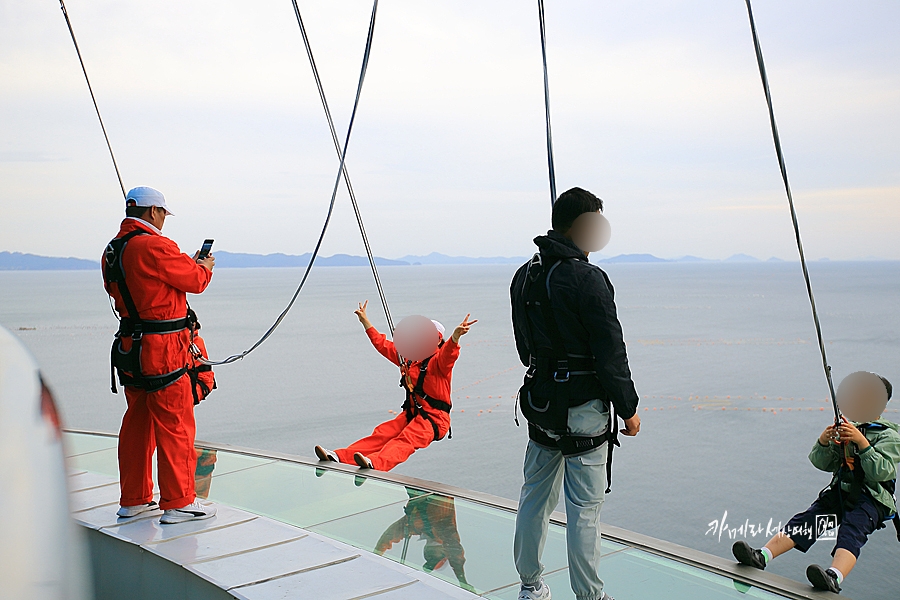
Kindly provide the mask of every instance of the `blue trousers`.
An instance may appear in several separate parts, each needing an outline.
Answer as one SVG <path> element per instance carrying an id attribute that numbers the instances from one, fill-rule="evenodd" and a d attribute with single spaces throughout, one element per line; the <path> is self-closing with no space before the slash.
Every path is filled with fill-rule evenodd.
<path id="1" fill-rule="evenodd" d="M 529 440 L 526 451 L 524 465 L 525 480 L 521 490 L 514 542 L 514 560 L 522 582 L 528 586 L 540 580 L 544 567 L 540 560 L 548 532 L 549 518 L 559 499 L 560 488 L 564 483 L 567 523 L 566 538 L 570 581 L 577 600 L 598 600 L 602 595 L 604 583 L 598 574 L 601 541 L 600 514 L 605 495 L 606 479 L 607 443 L 584 455 L 565 458 L 560 451 L 547 449 Z"/>
<path id="2" fill-rule="evenodd" d="M 841 511 L 839 496 L 827 489 L 803 512 L 796 515 L 789 521 L 782 531 L 792 539 L 797 549 L 805 553 L 815 542 L 821 533 L 816 526 L 817 517 L 825 515 L 835 515 L 839 527 L 835 546 L 831 554 L 833 555 L 838 548 L 847 549 L 858 559 L 862 547 L 871 533 L 882 526 L 882 519 L 875 501 L 867 493 L 861 493 L 859 501 L 852 508 Z"/>

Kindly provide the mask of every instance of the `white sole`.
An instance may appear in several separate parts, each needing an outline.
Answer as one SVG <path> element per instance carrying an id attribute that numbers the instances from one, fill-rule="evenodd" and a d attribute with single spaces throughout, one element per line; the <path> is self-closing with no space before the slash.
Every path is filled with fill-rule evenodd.
<path id="1" fill-rule="evenodd" d="M 148 512 L 157 511 L 159 510 L 159 506 L 154 502 L 152 506 L 127 507 L 129 510 L 124 514 L 121 513 L 125 507 L 119 509 L 116 514 L 118 518 L 132 518 Z"/>
<path id="2" fill-rule="evenodd" d="M 178 515 L 163 515 L 160 519 L 160 524 L 176 524 L 191 521 L 196 521 L 208 519 L 214 517 L 216 513 L 215 511 L 201 515 L 185 514 L 184 516 Z"/>

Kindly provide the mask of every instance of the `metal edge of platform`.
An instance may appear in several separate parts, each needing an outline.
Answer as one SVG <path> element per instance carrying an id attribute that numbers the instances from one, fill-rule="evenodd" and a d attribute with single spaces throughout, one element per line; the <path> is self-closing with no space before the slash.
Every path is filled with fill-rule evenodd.
<path id="1" fill-rule="evenodd" d="M 819 590 L 785 577 L 752 568 L 717 556 L 607 524 L 601 524 L 603 538 L 703 570 L 795 600 L 811 600 L 850 599 L 845 596 Z M 358 467 L 273 451 L 267 451 L 226 444 L 206 442 L 197 440 L 195 446 L 261 458 L 267 458 L 356 475 L 362 475 L 371 479 L 406 486 L 470 501 L 516 514 L 519 502 L 489 494 L 422 479 L 372 470 L 362 470 Z M 67 428 L 64 432 L 116 438 L 116 434 L 111 433 Z M 566 514 L 555 510 L 550 517 L 551 524 L 566 526 Z"/>

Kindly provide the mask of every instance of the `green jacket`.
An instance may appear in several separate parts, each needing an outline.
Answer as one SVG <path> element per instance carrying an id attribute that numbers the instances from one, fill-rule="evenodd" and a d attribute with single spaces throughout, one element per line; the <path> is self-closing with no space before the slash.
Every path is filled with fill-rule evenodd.
<path id="1" fill-rule="evenodd" d="M 879 504 L 887 509 L 884 515 L 889 516 L 896 512 L 895 500 L 880 483 L 896 479 L 897 473 L 897 466 L 900 461 L 900 433 L 898 433 L 898 425 L 883 418 L 867 423 L 851 423 L 856 426 L 872 424 L 884 426 L 882 428 L 865 430 L 865 436 L 871 445 L 859 453 L 853 443 L 853 451 L 857 458 L 856 464 L 863 469 L 865 476 L 864 483 L 865 491 Z M 822 446 L 817 439 L 809 455 L 810 462 L 820 470 L 834 473 L 831 483 L 832 488 L 837 485 L 838 473 L 842 462 L 843 454 L 841 447 L 836 442 L 829 442 L 828 446 Z M 846 481 L 841 484 L 844 491 L 849 492 L 851 484 Z"/>

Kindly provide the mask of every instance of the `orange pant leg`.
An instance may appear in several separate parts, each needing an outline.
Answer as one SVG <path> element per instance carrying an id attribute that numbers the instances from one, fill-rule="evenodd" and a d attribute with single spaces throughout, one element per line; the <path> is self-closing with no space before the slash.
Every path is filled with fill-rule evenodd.
<path id="1" fill-rule="evenodd" d="M 383 423 L 376 427 L 371 435 L 361 439 L 344 449 L 334 450 L 342 463 L 351 464 L 356 464 L 353 459 L 353 455 L 358 452 L 366 456 L 379 451 L 390 441 L 399 435 L 407 425 L 407 421 L 405 413 L 401 412 L 397 417 L 389 421 Z"/>
<path id="2" fill-rule="evenodd" d="M 184 376 L 173 384 L 156 392 L 147 394 L 147 407 L 152 417 L 157 449 L 158 477 L 160 490 L 160 508 L 164 510 L 169 509 L 180 508 L 194 501 L 195 497 L 195 483 L 196 455 L 194 448 L 195 426 L 192 395 L 189 377 Z"/>
<path id="3" fill-rule="evenodd" d="M 434 430 L 430 422 L 419 414 L 395 437 L 389 441 L 378 451 L 367 455 L 376 470 L 388 471 L 397 465 L 403 462 L 417 450 L 428 446 L 434 439 Z"/>
<path id="4" fill-rule="evenodd" d="M 119 434 L 118 453 L 120 488 L 120 506 L 132 506 L 149 503 L 153 499 L 152 458 L 155 448 L 155 439 L 151 416 L 147 404 L 146 392 L 132 387 L 125 387 L 127 409 L 123 418 Z"/>

